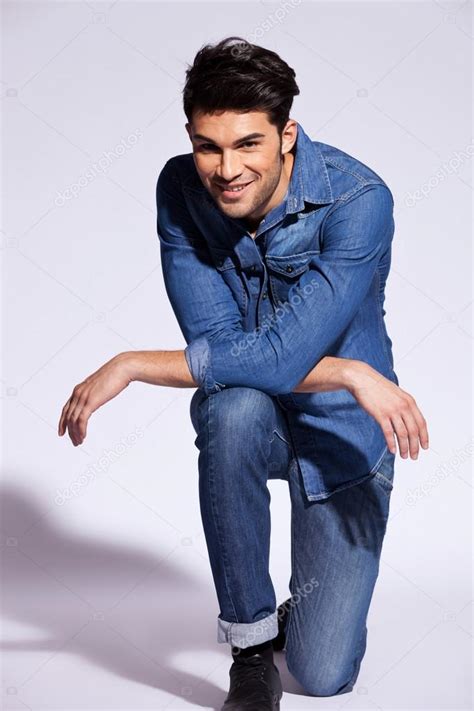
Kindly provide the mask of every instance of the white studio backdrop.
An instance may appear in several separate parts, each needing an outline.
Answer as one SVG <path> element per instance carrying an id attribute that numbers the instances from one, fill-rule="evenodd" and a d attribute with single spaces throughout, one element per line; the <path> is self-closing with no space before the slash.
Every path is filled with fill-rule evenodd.
<path id="1" fill-rule="evenodd" d="M 199 512 L 197 454 L 188 406 L 194 389 L 172 389 L 136 383 L 92 415 L 84 445 L 75 448 L 68 437 L 56 435 L 60 412 L 74 386 L 116 354 L 125 350 L 178 349 L 185 345 L 164 289 L 155 224 L 155 182 L 168 157 L 191 150 L 181 100 L 185 69 L 201 46 L 235 34 L 276 51 L 295 69 L 300 91 L 291 114 L 312 138 L 337 146 L 377 170 L 394 193 L 396 228 L 385 309 L 400 385 L 415 397 L 428 422 L 431 446 L 414 461 L 397 457 L 389 523 L 369 619 L 368 647 L 355 689 L 349 696 L 317 699 L 301 695 L 297 686 L 283 698 L 284 709 L 335 708 L 470 709 L 471 591 L 472 432 L 470 419 L 472 130 L 471 99 L 472 5 L 468 2 L 94 2 L 4 2 L 2 95 L 4 177 L 1 243 L 4 269 L 3 304 L 3 447 L 1 509 L 3 578 L 2 607 L 2 702 L 5 709 L 160 709 L 217 708 L 228 685 L 229 648 L 216 642 L 217 604 Z M 272 480 L 272 574 L 279 602 L 287 597 L 290 569 L 289 500 L 286 482 Z M 285 685 L 292 683 L 280 664 Z"/>

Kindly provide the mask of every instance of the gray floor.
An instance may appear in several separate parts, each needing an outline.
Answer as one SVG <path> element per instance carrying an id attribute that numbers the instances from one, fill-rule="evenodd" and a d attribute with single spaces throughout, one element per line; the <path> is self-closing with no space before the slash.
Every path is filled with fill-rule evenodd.
<path id="1" fill-rule="evenodd" d="M 26 492 L 12 486 L 3 490 L 2 505 L 5 526 L 25 533 L 3 538 L 2 605 L 3 709 L 59 710 L 82 709 L 219 709 L 226 692 L 230 662 L 229 648 L 215 641 L 215 600 L 202 533 L 198 526 L 194 535 L 181 537 L 142 505 L 141 523 L 130 528 L 130 545 L 111 541 L 55 523 L 55 512 L 37 510 Z M 379 577 L 370 612 L 368 647 L 355 690 L 340 697 L 308 698 L 287 671 L 283 652 L 275 655 L 285 691 L 281 709 L 470 709 L 469 662 L 472 641 L 470 619 L 472 611 L 467 576 L 458 575 L 464 555 L 444 547 L 442 529 L 431 527 L 438 505 L 448 506 L 465 484 L 455 480 L 450 487 L 445 481 L 426 499 L 409 506 L 399 490 L 395 490 Z M 279 599 L 285 595 L 289 561 L 288 529 L 289 517 L 286 483 L 272 480 L 272 574 Z M 82 516 L 88 503 L 105 499 L 118 516 L 130 497 L 104 477 L 91 484 L 87 493 L 66 504 Z M 454 535 L 467 535 L 467 499 Z M 423 530 L 439 531 L 427 548 Z M 156 532 L 156 551 L 149 552 L 150 532 Z M 147 544 L 139 548 L 139 535 L 147 535 Z M 430 549 L 438 561 L 430 560 Z"/>

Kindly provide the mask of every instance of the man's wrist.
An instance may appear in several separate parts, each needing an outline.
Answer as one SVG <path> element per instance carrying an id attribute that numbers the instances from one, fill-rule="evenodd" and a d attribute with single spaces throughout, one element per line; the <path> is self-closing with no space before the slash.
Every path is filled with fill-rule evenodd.
<path id="1" fill-rule="evenodd" d="M 171 387 L 198 387 L 187 362 L 184 349 L 172 350 L 127 351 L 119 354 L 115 357 L 117 364 L 129 381 L 137 381 L 160 386 Z"/>
<path id="2" fill-rule="evenodd" d="M 370 373 L 373 369 L 366 363 L 362 361 L 354 359 L 340 359 L 346 361 L 345 363 L 341 363 L 342 377 L 344 386 L 353 396 L 357 391 L 366 381 Z"/>
<path id="3" fill-rule="evenodd" d="M 140 372 L 140 361 L 139 354 L 134 351 L 128 351 L 117 354 L 115 357 L 117 364 L 126 374 L 130 382 L 139 380 Z"/>

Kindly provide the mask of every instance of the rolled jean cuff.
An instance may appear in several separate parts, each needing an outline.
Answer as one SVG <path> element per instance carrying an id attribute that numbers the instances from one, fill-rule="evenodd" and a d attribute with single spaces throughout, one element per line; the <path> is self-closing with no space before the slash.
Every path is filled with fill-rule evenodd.
<path id="1" fill-rule="evenodd" d="M 261 620 L 250 623 L 245 623 L 229 622 L 217 617 L 217 641 L 220 643 L 228 643 L 233 646 L 241 648 L 245 648 L 256 645 L 275 638 L 278 634 L 278 619 L 277 610 Z"/>

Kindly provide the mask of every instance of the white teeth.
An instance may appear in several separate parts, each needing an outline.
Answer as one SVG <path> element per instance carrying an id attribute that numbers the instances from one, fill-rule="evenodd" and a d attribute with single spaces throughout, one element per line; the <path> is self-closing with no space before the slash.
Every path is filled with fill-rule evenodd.
<path id="1" fill-rule="evenodd" d="M 235 192 L 243 190 L 246 186 L 244 185 L 245 186 L 231 188 L 227 188 L 224 190 L 228 191 Z"/>

